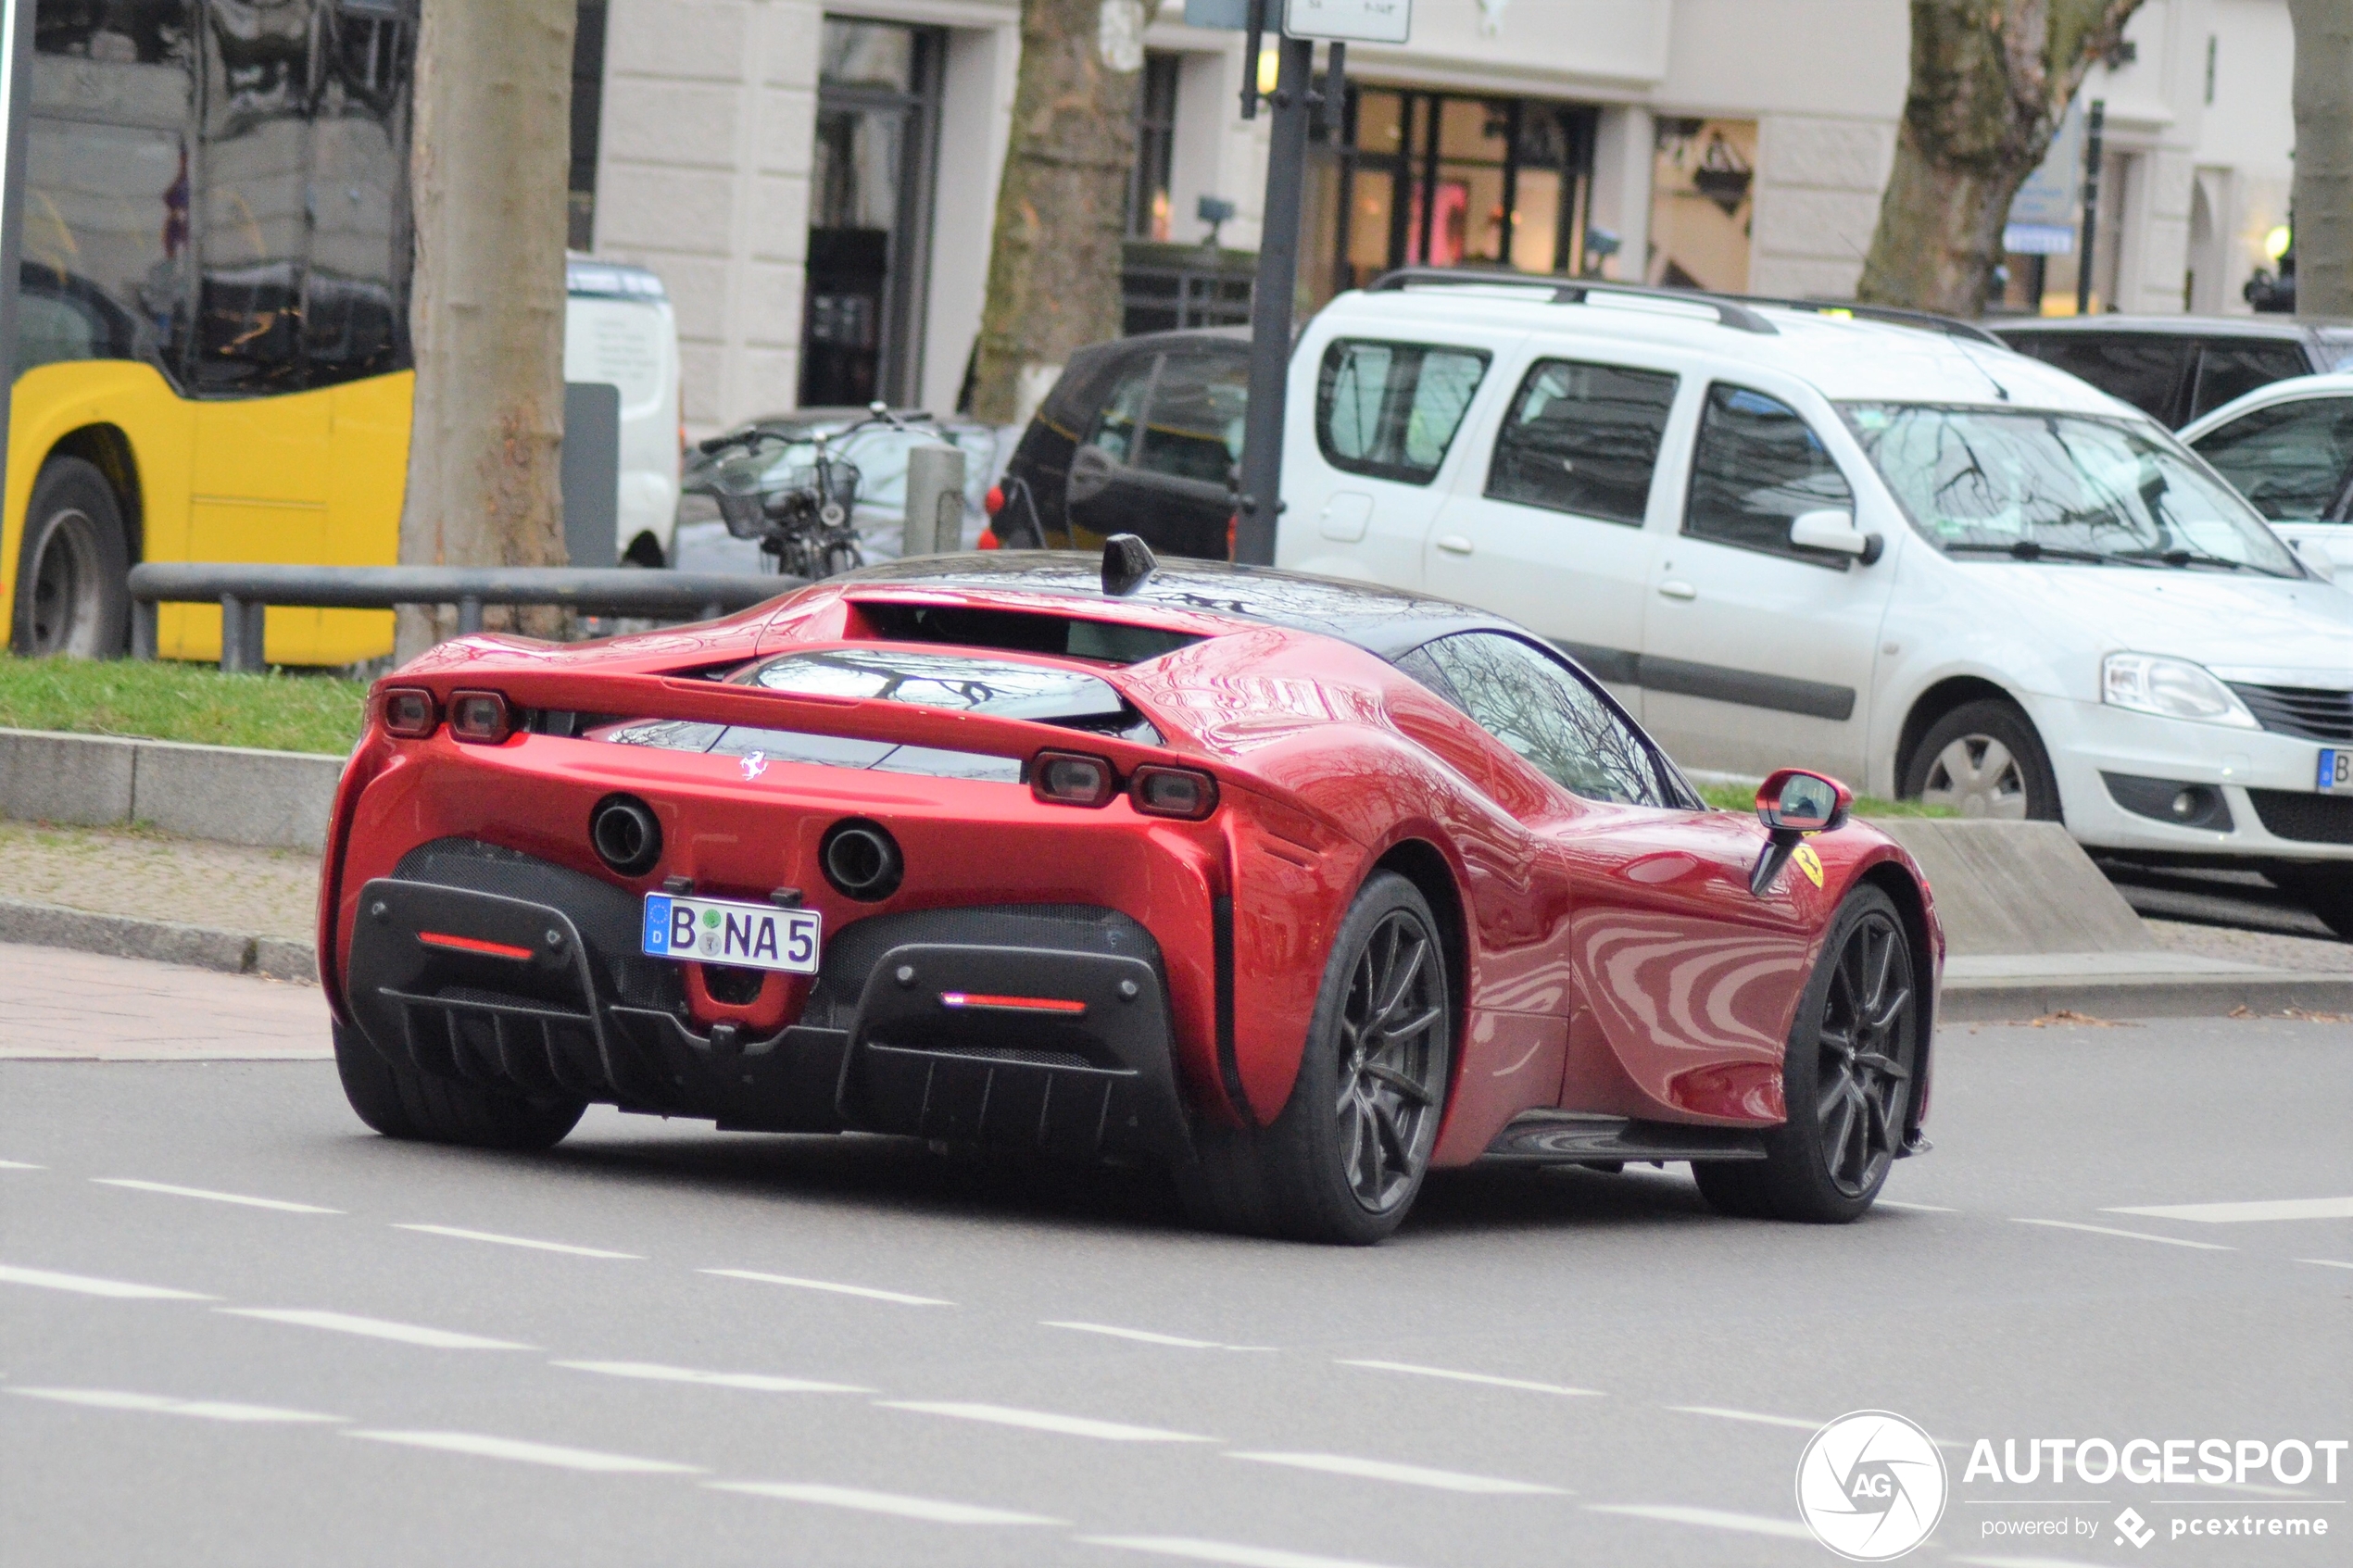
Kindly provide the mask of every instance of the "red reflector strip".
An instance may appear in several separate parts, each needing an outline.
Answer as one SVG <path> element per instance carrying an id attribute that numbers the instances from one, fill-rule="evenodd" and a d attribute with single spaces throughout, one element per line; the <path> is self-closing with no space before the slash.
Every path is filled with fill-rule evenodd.
<path id="1" fill-rule="evenodd" d="M 1043 1012 L 1064 1015 L 1080 1015 L 1087 1011 L 1087 1004 L 1076 1000 L 1011 996 L 944 992 L 939 995 L 942 1005 L 951 1009 Z"/>
<path id="2" fill-rule="evenodd" d="M 421 944 L 430 947 L 518 960 L 530 960 L 535 956 L 532 948 L 455 935 L 427 932 L 419 932 L 417 938 Z"/>

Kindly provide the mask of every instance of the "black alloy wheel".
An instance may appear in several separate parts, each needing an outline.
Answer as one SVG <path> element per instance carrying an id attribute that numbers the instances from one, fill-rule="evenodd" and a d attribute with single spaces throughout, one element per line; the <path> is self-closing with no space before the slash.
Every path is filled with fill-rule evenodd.
<path id="1" fill-rule="evenodd" d="M 1843 1223 L 1861 1216 L 1875 1199 L 1900 1148 L 1920 1061 L 1922 1005 L 1919 963 L 1900 915 L 1886 892 L 1868 885 L 1850 894 L 1835 916 L 1821 960 L 1802 997 L 1783 1068 L 1787 1121 L 1766 1135 L 1767 1160 L 1694 1163 L 1693 1173 L 1704 1196 L 1720 1213 L 1822 1223 Z"/>
<path id="2" fill-rule="evenodd" d="M 1349 1187 L 1367 1214 L 1381 1216 L 1402 1204 L 1417 1184 L 1434 1136 L 1441 1083 L 1433 1079 L 1432 1065 L 1444 1060 L 1442 963 L 1432 930 L 1411 911 L 1400 909 L 1384 916 L 1355 960 L 1339 1022 L 1339 1042 L 1342 1052 L 1334 1115 Z"/>
<path id="3" fill-rule="evenodd" d="M 1290 1097 L 1271 1126 L 1238 1129 L 1197 1128 L 1193 1159 L 1174 1173 L 1188 1210 L 1198 1222 L 1223 1229 L 1334 1244 L 1371 1245 L 1391 1235 L 1410 1210 L 1428 1168 L 1443 1112 L 1452 1059 L 1453 1011 L 1440 923 L 1413 883 L 1385 871 L 1368 880 L 1341 922 L 1322 978 Z"/>

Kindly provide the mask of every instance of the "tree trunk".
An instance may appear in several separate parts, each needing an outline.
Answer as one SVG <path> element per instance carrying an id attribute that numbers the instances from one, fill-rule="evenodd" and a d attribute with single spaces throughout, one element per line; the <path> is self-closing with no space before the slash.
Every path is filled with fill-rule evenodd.
<path id="1" fill-rule="evenodd" d="M 2020 187 L 2043 159 L 2090 66 L 2114 46 L 2140 0 L 1911 0 L 1910 82 L 1892 172 L 1856 298 L 1974 319 L 1983 308 L 2009 207 Z"/>
<path id="2" fill-rule="evenodd" d="M 1135 119 L 1146 7 L 1141 0 L 1023 0 L 1021 60 L 1009 144 L 997 200 L 987 296 L 975 368 L 974 413 L 989 423 L 1014 423 L 1035 407 L 1074 349 L 1120 334 L 1125 198 L 1136 155 Z"/>
<path id="3" fill-rule="evenodd" d="M 2296 44 L 2292 93 L 2296 142 L 2291 201 L 2298 317 L 2353 317 L 2353 0 L 2287 0 Z"/>
<path id="4" fill-rule="evenodd" d="M 417 383 L 398 558 L 406 565 L 564 565 L 560 476 L 571 83 L 577 0 L 424 0 L 419 35 L 411 180 L 416 253 L 410 312 Z M 447 632 L 447 612 L 403 611 L 398 642 L 404 659 Z"/>

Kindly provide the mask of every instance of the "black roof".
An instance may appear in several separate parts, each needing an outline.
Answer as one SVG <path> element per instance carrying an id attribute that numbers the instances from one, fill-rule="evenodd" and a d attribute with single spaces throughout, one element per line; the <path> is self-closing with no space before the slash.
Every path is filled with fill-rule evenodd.
<path id="1" fill-rule="evenodd" d="M 1008 550 L 912 558 L 875 565 L 828 581 L 848 586 L 916 583 L 1051 594 L 1112 605 L 1136 604 L 1239 617 L 1333 636 L 1390 660 L 1436 637 L 1461 630 L 1486 629 L 1531 635 L 1511 621 L 1459 604 L 1378 585 L 1256 567 L 1180 558 L 1162 559 L 1149 577 L 1126 596 L 1108 596 L 1102 591 L 1101 554 L 1067 551 Z"/>

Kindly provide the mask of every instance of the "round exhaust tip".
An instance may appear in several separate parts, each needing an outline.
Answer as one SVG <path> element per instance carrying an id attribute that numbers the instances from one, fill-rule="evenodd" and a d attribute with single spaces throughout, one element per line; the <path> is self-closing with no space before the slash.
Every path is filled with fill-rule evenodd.
<path id="1" fill-rule="evenodd" d="M 662 837 L 660 824 L 651 809 L 638 797 L 615 794 L 599 801 L 592 812 L 589 827 L 592 847 L 607 866 L 621 875 L 635 877 L 651 871 L 661 858 Z"/>
<path id="2" fill-rule="evenodd" d="M 904 869 L 900 851 L 893 836 L 882 825 L 862 819 L 849 819 L 830 828 L 821 845 L 821 867 L 830 884 L 844 896 L 860 901 L 874 902 L 887 898 L 900 887 Z"/>

